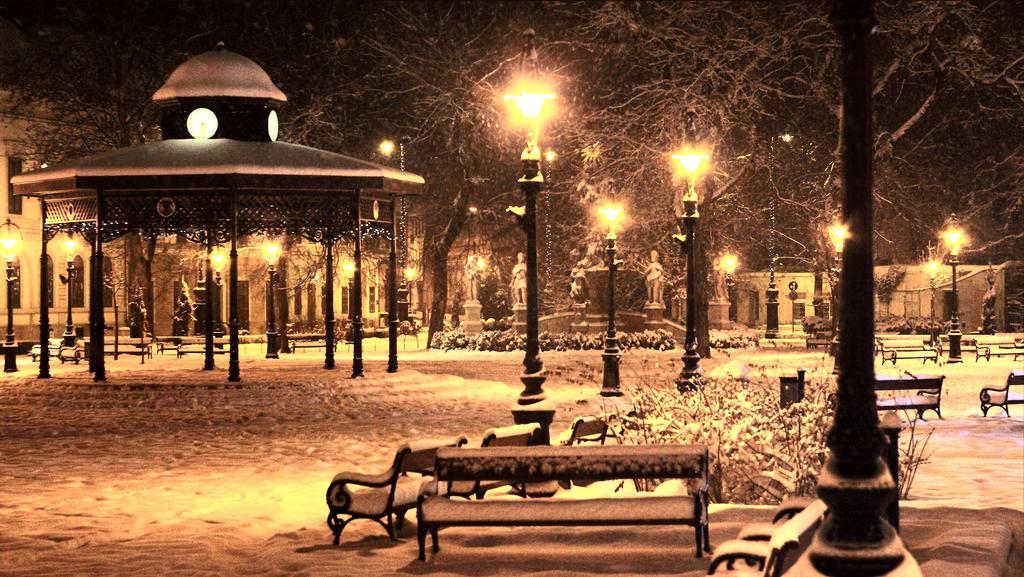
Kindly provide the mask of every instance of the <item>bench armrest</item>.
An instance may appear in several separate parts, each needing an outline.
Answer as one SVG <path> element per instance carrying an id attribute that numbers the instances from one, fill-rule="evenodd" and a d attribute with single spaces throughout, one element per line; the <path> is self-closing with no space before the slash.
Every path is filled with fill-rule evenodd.
<path id="1" fill-rule="evenodd" d="M 394 470 L 390 469 L 382 473 L 373 474 L 354 472 L 343 472 L 336 475 L 332 480 L 332 484 L 337 483 L 358 485 L 368 487 L 385 487 L 392 483 L 396 476 Z"/>
<path id="2" fill-rule="evenodd" d="M 745 566 L 753 571 L 756 566 L 759 574 L 764 570 L 764 565 L 771 553 L 771 547 L 767 541 L 753 541 L 731 540 L 723 543 L 716 548 L 708 569 L 708 575 L 716 573 L 724 565 L 725 572 L 731 572 L 737 569 L 743 570 L 743 565 L 735 566 L 736 561 L 743 561 Z"/>

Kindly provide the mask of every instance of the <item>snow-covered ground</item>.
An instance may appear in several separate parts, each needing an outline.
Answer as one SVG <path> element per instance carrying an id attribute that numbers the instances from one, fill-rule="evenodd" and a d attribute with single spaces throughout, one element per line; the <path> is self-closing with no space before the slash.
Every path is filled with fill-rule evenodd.
<path id="1" fill-rule="evenodd" d="M 178 361 L 168 354 L 140 366 L 137 356 L 108 363 L 108 382 L 94 387 L 84 365 L 56 365 L 51 381 L 38 381 L 28 376 L 36 366 L 21 358 L 22 373 L 0 377 L 0 574 L 7 575 L 456 575 L 701 574 L 707 561 L 692 559 L 692 533 L 688 528 L 453 529 L 442 532 L 442 554 L 424 565 L 415 561 L 415 528 L 406 527 L 398 544 L 390 544 L 377 524 L 359 521 L 347 529 L 341 547 L 331 547 L 323 494 L 331 477 L 341 470 L 385 469 L 397 447 L 404 439 L 465 434 L 478 441 L 485 428 L 511 424 L 510 409 L 518 393 L 521 353 L 403 352 L 399 374 L 384 374 L 384 346 L 368 347 L 367 379 L 349 380 L 346 352 L 339 351 L 339 370 L 327 372 L 313 351 L 265 361 L 257 344 L 244 347 L 241 384 L 227 384 L 222 355 L 216 372 L 203 372 L 198 354 Z M 933 429 L 931 461 L 920 469 L 905 519 L 907 544 L 924 560 L 943 556 L 950 543 L 936 532 L 995 535 L 1010 525 L 1019 551 L 1024 507 L 1024 421 L 1018 406 L 1013 417 L 980 417 L 976 396 L 981 385 L 1004 382 L 1008 371 L 1021 365 L 1005 359 L 936 367 L 909 360 L 898 368 L 947 374 L 942 421 L 931 419 L 918 427 Z M 712 374 L 740 373 L 744 364 L 772 371 L 831 366 L 831 359 L 815 353 L 746 350 L 717 355 L 701 364 Z M 573 416 L 597 412 L 596 388 L 569 381 L 564 375 L 551 377 L 546 388 L 559 408 L 553 432 L 561 431 Z M 743 523 L 763 519 L 764 509 L 717 507 L 712 516 L 712 543 L 731 537 Z M 548 369 L 587 363 L 600 369 L 600 352 L 544 353 Z M 642 354 L 629 353 L 622 376 L 631 379 Z M 994 537 L 974 544 L 981 559 Z M 647 354 L 657 361 L 678 357 L 677 352 Z M 966 516 L 947 507 L 978 509 Z M 970 546 L 955 548 L 958 556 L 970 555 Z"/>

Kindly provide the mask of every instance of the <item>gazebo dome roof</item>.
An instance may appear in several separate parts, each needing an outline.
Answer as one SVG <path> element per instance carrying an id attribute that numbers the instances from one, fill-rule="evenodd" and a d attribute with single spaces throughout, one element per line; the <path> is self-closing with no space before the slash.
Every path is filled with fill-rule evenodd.
<path id="1" fill-rule="evenodd" d="M 283 103 L 287 101 L 286 95 L 274 85 L 269 76 L 261 67 L 250 59 L 224 48 L 223 43 L 218 43 L 218 48 L 198 55 L 184 62 L 173 71 L 163 85 L 152 95 L 152 100 L 157 103 L 163 103 L 181 98 L 227 97 L 264 99 Z"/>

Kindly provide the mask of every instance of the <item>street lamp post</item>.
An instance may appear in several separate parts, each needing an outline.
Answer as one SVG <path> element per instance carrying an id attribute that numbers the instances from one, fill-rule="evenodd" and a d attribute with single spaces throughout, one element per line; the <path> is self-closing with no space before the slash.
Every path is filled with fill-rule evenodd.
<path id="1" fill-rule="evenodd" d="M 951 268 L 952 296 L 952 307 L 949 333 L 948 331 L 949 344 L 947 363 L 957 363 L 962 362 L 961 353 L 961 340 L 962 334 L 959 320 L 957 278 L 957 267 L 959 263 L 959 252 L 966 241 L 966 237 L 955 214 L 950 217 L 947 227 L 942 234 L 942 238 L 949 250 L 948 261 Z"/>
<path id="2" fill-rule="evenodd" d="M 543 109 L 546 102 L 554 99 L 555 95 L 538 86 L 539 67 L 537 51 L 534 45 L 535 32 L 528 28 L 524 33 L 524 47 L 521 57 L 521 84 L 515 93 L 504 98 L 514 104 L 527 128 L 527 143 L 521 154 L 522 175 L 518 181 L 525 200 L 525 207 L 512 208 L 511 212 L 515 215 L 526 236 L 526 274 L 527 280 L 526 301 L 527 311 L 526 334 L 526 349 L 523 363 L 524 369 L 520 379 L 524 386 L 513 409 L 513 418 L 517 424 L 537 423 L 541 426 L 534 438 L 536 444 L 550 444 L 550 425 L 555 413 L 554 404 L 548 398 L 542 387 L 546 378 L 543 362 L 540 355 L 539 332 L 539 309 L 536 224 L 537 216 L 537 199 L 544 186 L 544 178 L 540 168 L 541 152 L 538 143 Z"/>
<path id="3" fill-rule="evenodd" d="M 694 389 L 701 374 L 699 365 L 700 357 L 697 347 L 696 322 L 696 252 L 697 248 L 695 233 L 699 218 L 696 180 L 706 167 L 710 156 L 697 146 L 696 113 L 691 110 L 686 113 L 686 148 L 671 158 L 678 161 L 686 181 L 686 191 L 682 198 L 683 211 L 679 226 L 686 234 L 678 234 L 674 237 L 681 245 L 687 264 L 687 294 L 685 351 L 682 358 L 683 366 L 676 380 L 677 388 L 682 392 Z"/>
<path id="4" fill-rule="evenodd" d="M 268 264 L 268 287 L 267 291 L 268 311 L 267 328 L 266 332 L 267 340 L 267 348 L 265 357 L 269 359 L 274 359 L 278 358 L 278 333 L 276 327 L 275 300 L 274 295 L 276 288 L 276 264 L 280 255 L 280 245 L 275 242 L 269 242 L 263 245 L 264 255 Z"/>
<path id="5" fill-rule="evenodd" d="M 21 248 L 23 239 L 20 228 L 8 219 L 4 225 L 0 226 L 0 255 L 6 260 L 6 289 L 7 311 L 7 329 L 3 347 L 4 353 L 4 372 L 17 372 L 17 344 L 15 340 L 13 320 L 13 311 L 14 283 L 18 280 L 15 275 L 14 260 Z M 49 344 L 44 342 L 40 346 L 45 348 Z"/>
<path id="6" fill-rule="evenodd" d="M 606 238 L 605 258 L 608 269 L 608 322 L 603 355 L 603 383 L 600 395 L 606 397 L 616 397 L 622 395 L 619 379 L 619 367 L 621 359 L 621 354 L 616 329 L 615 317 L 616 313 L 615 302 L 615 278 L 618 265 L 616 258 L 617 249 L 616 244 L 616 222 L 622 214 L 622 208 L 617 206 L 609 206 L 601 209 L 601 214 L 608 226 L 608 232 Z"/>
<path id="7" fill-rule="evenodd" d="M 215 338 L 222 338 L 224 335 L 224 330 L 222 318 L 221 297 L 223 285 L 222 273 L 227 260 L 227 256 L 224 251 L 218 247 L 213 250 L 210 255 L 211 265 L 214 271 L 214 282 L 208 289 L 214 289 L 208 298 L 213 304 L 214 320 L 214 328 L 213 333 Z"/>
<path id="8" fill-rule="evenodd" d="M 76 338 L 72 315 L 72 296 L 74 273 L 75 271 L 73 263 L 77 246 L 77 241 L 69 236 L 63 243 L 66 252 L 67 294 L 67 310 L 65 331 L 62 337 L 64 346 L 69 347 L 74 347 Z"/>
<path id="9" fill-rule="evenodd" d="M 835 255 L 834 262 L 834 282 L 832 288 L 833 313 L 832 318 L 832 339 L 829 353 L 836 359 L 834 372 L 838 366 L 839 344 L 839 322 L 838 307 L 842 296 L 840 279 L 842 270 L 842 256 L 845 242 L 849 235 L 848 227 L 844 224 L 838 223 L 829 227 L 828 236 L 833 246 Z"/>

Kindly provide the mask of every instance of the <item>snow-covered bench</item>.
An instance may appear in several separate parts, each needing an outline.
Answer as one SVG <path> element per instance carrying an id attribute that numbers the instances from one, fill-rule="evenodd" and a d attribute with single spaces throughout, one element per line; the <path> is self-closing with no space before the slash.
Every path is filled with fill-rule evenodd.
<path id="1" fill-rule="evenodd" d="M 1024 370 L 1014 370 L 1009 374 L 1005 386 L 998 388 L 983 388 L 980 393 L 981 408 L 985 417 L 987 415 L 987 411 L 993 407 L 999 407 L 1003 409 L 1008 417 L 1009 415 L 1009 404 L 1024 404 Z M 1011 388 L 1020 388 L 1022 392 L 1014 392 Z"/>
<path id="2" fill-rule="evenodd" d="M 419 559 L 425 560 L 426 534 L 431 533 L 434 553 L 438 551 L 438 530 L 443 527 L 466 526 L 590 526 L 613 525 L 685 525 L 694 527 L 696 555 L 701 558 L 703 551 L 710 551 L 707 508 L 708 504 L 707 488 L 708 454 L 706 446 L 693 445 L 591 446 L 538 446 L 519 448 L 440 449 L 437 454 L 435 474 L 439 484 L 480 479 L 503 479 L 518 483 L 558 481 L 654 478 L 663 479 L 697 479 L 698 483 L 693 495 L 641 495 L 618 498 L 571 499 L 547 498 L 468 500 L 450 498 L 445 494 L 422 496 L 417 510 Z"/>
<path id="3" fill-rule="evenodd" d="M 52 359 L 57 357 L 62 346 L 63 340 L 62 338 L 50 338 L 48 341 L 48 356 Z M 37 344 L 31 347 L 30 354 L 32 362 L 37 362 L 39 357 L 41 354 L 41 346 Z"/>
<path id="4" fill-rule="evenodd" d="M 333 534 L 333 545 L 338 545 L 341 534 L 347 524 L 356 519 L 368 519 L 376 521 L 386 529 L 390 538 L 395 541 L 394 517 L 397 517 L 397 528 L 401 529 L 407 511 L 416 507 L 418 498 L 425 492 L 433 492 L 436 484 L 430 475 L 433 471 L 435 454 L 442 447 L 458 447 L 468 442 L 464 436 L 438 441 L 421 441 L 406 444 L 399 448 L 395 455 L 392 466 L 384 472 L 373 474 L 353 472 L 342 472 L 334 477 L 327 490 L 326 499 L 329 510 L 327 524 Z M 353 486 L 363 488 L 353 491 Z"/>
<path id="5" fill-rule="evenodd" d="M 774 528 L 768 540 L 752 540 L 738 539 L 727 541 L 716 548 L 708 570 L 709 575 L 717 573 L 721 569 L 734 575 L 744 575 L 770 577 L 781 577 L 785 571 L 791 567 L 810 543 L 828 507 L 820 500 L 815 500 L 804 509 L 788 520 Z M 742 561 L 746 566 L 736 567 L 737 561 Z M 743 569 L 752 569 L 757 566 L 757 573 L 748 570 L 744 573 Z"/>
<path id="6" fill-rule="evenodd" d="M 604 446 L 609 430 L 607 423 L 596 416 L 582 416 L 574 419 L 569 429 L 562 434 L 559 438 L 559 444 L 568 446 L 591 443 L 596 443 Z"/>
<path id="7" fill-rule="evenodd" d="M 918 419 L 923 419 L 923 413 L 928 410 L 933 410 L 941 419 L 941 392 L 944 379 L 944 375 L 915 375 L 905 378 L 894 376 L 876 375 L 874 388 L 876 392 L 896 392 L 895 396 L 876 399 L 877 411 L 912 410 L 916 411 Z M 906 394 L 912 390 L 914 394 Z"/>
<path id="8" fill-rule="evenodd" d="M 483 436 L 481 447 L 525 447 L 529 445 L 540 425 L 536 423 L 517 425 L 488 429 Z M 452 482 L 447 488 L 447 495 L 454 496 L 482 499 L 487 491 L 508 485 L 507 481 L 476 479 L 471 481 Z M 525 487 L 516 487 L 517 492 L 525 496 Z"/>
<path id="9" fill-rule="evenodd" d="M 887 340 L 876 338 L 876 353 L 881 356 L 883 365 L 888 360 L 895 366 L 897 359 L 921 359 L 923 363 L 929 360 L 937 364 L 941 349 L 930 345 L 927 341 L 899 340 Z"/>

